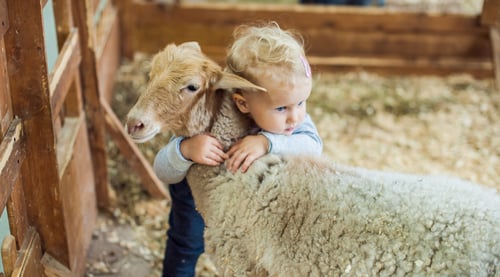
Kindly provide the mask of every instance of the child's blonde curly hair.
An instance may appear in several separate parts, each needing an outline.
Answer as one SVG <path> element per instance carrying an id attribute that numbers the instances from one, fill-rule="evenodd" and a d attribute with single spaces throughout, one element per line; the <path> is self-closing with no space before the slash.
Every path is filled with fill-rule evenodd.
<path id="1" fill-rule="evenodd" d="M 298 33 L 292 30 L 282 30 L 276 22 L 271 22 L 259 25 L 243 25 L 236 28 L 233 34 L 234 40 L 228 51 L 226 59 L 227 71 L 234 73 L 254 83 L 258 84 L 257 79 L 264 76 L 278 78 L 285 82 L 289 77 L 299 73 L 311 78 L 310 68 L 305 57 L 304 44 L 303 37 Z"/>

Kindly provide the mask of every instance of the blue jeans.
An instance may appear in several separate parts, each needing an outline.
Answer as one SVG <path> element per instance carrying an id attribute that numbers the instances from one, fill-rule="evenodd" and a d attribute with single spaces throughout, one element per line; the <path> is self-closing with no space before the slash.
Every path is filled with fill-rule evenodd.
<path id="1" fill-rule="evenodd" d="M 190 277 L 195 276 L 195 268 L 198 258 L 204 251 L 204 242 L 203 238 L 204 222 L 200 214 L 196 211 L 192 194 L 186 179 L 179 183 L 168 186 L 172 202 L 169 220 L 170 229 L 167 232 L 167 242 L 163 264 L 163 277 Z"/>

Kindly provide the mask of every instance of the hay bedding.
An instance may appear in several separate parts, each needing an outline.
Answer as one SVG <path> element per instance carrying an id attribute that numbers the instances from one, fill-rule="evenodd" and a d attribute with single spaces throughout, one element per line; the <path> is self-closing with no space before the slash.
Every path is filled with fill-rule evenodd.
<path id="1" fill-rule="evenodd" d="M 384 77 L 362 72 L 343 74 L 324 74 L 316 73 L 313 91 L 308 102 L 308 110 L 315 122 L 324 141 L 324 154 L 338 162 L 368 168 L 402 172 L 452 175 L 493 187 L 500 191 L 499 179 L 500 173 L 500 92 L 495 90 L 493 80 L 476 80 L 466 75 L 457 75 L 444 78 L 432 77 Z M 97 224 L 91 251 L 96 248 L 95 244 L 112 245 L 99 254 L 89 258 L 86 276 L 160 276 L 168 221 L 169 202 L 162 200 L 152 200 L 142 187 L 138 178 L 128 166 L 112 141 L 108 139 L 108 165 L 111 185 L 116 193 L 116 199 L 108 214 L 101 214 Z M 117 115 L 123 119 L 146 84 L 150 56 L 137 54 L 132 61 L 124 60 L 118 74 L 112 105 Z M 168 141 L 168 133 L 139 146 L 147 158 L 152 161 L 156 152 Z M 197 276 L 216 276 L 215 270 L 208 259 L 203 255 L 199 262 Z"/>

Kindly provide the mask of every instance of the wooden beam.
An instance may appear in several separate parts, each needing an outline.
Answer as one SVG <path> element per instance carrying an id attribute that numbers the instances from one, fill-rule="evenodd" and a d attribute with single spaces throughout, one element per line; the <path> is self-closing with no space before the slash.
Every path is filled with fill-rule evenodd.
<path id="1" fill-rule="evenodd" d="M 197 40 L 203 45 L 226 45 L 230 42 L 232 32 L 237 25 L 251 22 L 276 20 L 282 27 L 296 29 L 307 37 L 316 35 L 325 39 L 340 37 L 334 45 L 312 37 L 309 46 L 327 45 L 333 55 L 349 48 L 354 44 L 350 41 L 343 44 L 342 39 L 349 36 L 361 39 L 366 36 L 374 36 L 373 38 L 365 39 L 357 44 L 357 48 L 364 46 L 367 51 L 398 54 L 400 50 L 409 51 L 408 49 L 387 48 L 379 41 L 385 37 L 391 37 L 395 40 L 408 39 L 411 34 L 415 37 L 412 41 L 415 45 L 413 55 L 418 55 L 419 51 L 435 51 L 448 52 L 439 47 L 431 47 L 437 42 L 429 41 L 428 46 L 422 49 L 418 38 L 427 36 L 431 38 L 447 36 L 454 37 L 458 42 L 462 37 L 465 41 L 480 38 L 487 39 L 488 30 L 477 23 L 477 16 L 443 14 L 398 12 L 387 9 L 368 8 L 364 9 L 333 6 L 222 4 L 216 3 L 202 4 L 161 5 L 156 2 L 134 1 L 122 1 L 129 3 L 121 6 L 121 23 L 123 27 L 124 52 L 127 56 L 135 51 L 155 52 L 161 49 L 169 42 L 182 42 L 188 40 Z M 450 50 L 466 51 L 458 45 Z M 399 48 L 408 47 L 407 42 Z"/>
<path id="2" fill-rule="evenodd" d="M 20 174 L 23 161 L 25 155 L 24 148 L 25 147 L 21 121 L 20 119 L 14 119 L 0 144 L 0 180 L 2 180 L 0 187 L 0 213 L 6 205 L 17 179 Z"/>
<path id="3" fill-rule="evenodd" d="M 81 71 L 81 78 L 84 90 L 83 91 L 84 107 L 87 117 L 87 124 L 89 136 L 89 143 L 91 149 L 97 198 L 99 207 L 105 208 L 110 206 L 110 190 L 108 182 L 108 177 L 106 157 L 105 134 L 105 124 L 102 119 L 103 113 L 100 101 L 99 80 L 97 73 L 97 65 L 95 47 L 95 39 L 92 4 L 93 0 L 74 1 L 73 9 L 76 27 L 78 27 L 82 54 Z"/>
<path id="4" fill-rule="evenodd" d="M 70 0 L 52 0 L 53 2 L 54 17 L 55 17 L 57 34 L 58 46 L 60 50 L 66 42 L 66 40 L 70 34 L 73 31 L 74 27 L 71 2 Z"/>
<path id="5" fill-rule="evenodd" d="M 357 69 L 361 70 L 365 70 L 378 73 L 384 75 L 399 75 L 403 74 L 426 75 L 431 75 L 444 76 L 463 72 L 467 72 L 474 76 L 481 78 L 493 78 L 493 63 L 482 60 L 447 59 L 443 58 L 435 59 L 413 59 L 362 57 L 325 57 L 309 56 L 308 58 L 314 71 L 339 72 L 352 71 Z"/>
<path id="6" fill-rule="evenodd" d="M 99 81 L 99 86 L 101 94 L 109 103 L 112 98 L 112 92 L 115 81 L 116 73 L 120 64 L 120 33 L 118 15 L 117 9 L 112 6 L 109 0 L 108 4 L 101 14 L 97 29 L 97 42 L 96 51 L 98 76 L 100 76 Z"/>
<path id="7" fill-rule="evenodd" d="M 169 199 L 169 195 L 162 182 L 158 179 L 149 163 L 135 144 L 125 132 L 124 127 L 114 113 L 106 100 L 102 100 L 103 109 L 105 112 L 105 120 L 107 129 L 120 151 L 130 165 L 139 175 L 142 181 L 142 184 L 152 197 L 157 198 Z"/>
<path id="8" fill-rule="evenodd" d="M 23 129 L 26 139 L 26 157 L 22 166 L 22 183 L 27 205 L 27 212 L 30 224 L 34 226 L 40 235 L 44 250 L 66 264 L 68 263 L 68 252 L 67 237 L 60 192 L 54 130 L 51 110 L 48 73 L 45 51 L 43 23 L 40 1 L 27 1 L 7 0 L 9 12 L 10 27 L 5 36 L 6 51 L 8 59 L 12 102 L 13 110 L 21 119 L 23 123 Z"/>
<path id="9" fill-rule="evenodd" d="M 7 5 L 6 0 L 0 0 L 0 37 L 4 37 L 3 36 L 9 27 L 9 22 Z"/>
<path id="10" fill-rule="evenodd" d="M 0 36 L 0 136 L 2 138 L 10 124 L 13 117 L 12 111 L 12 107 L 10 93 L 9 77 L 8 76 L 7 68 L 6 51 L 3 36 Z"/>
<path id="11" fill-rule="evenodd" d="M 4 272 L 7 276 L 11 276 L 14 270 L 15 264 L 17 257 L 17 249 L 15 237 L 9 234 L 3 239 L 3 241 L 1 245 L 1 252 L 2 260 L 1 260 L 3 267 Z"/>
<path id="12" fill-rule="evenodd" d="M 500 0 L 484 0 L 483 2 L 483 6 L 481 16 L 481 23 L 485 25 L 491 25 L 500 24 Z"/>
<path id="13" fill-rule="evenodd" d="M 65 171 L 67 166 L 73 155 L 73 150 L 75 146 L 76 137 L 80 128 L 83 123 L 84 117 L 77 118 L 66 118 L 65 123 L 58 135 L 57 142 L 57 150 L 59 177 L 62 178 L 62 176 Z"/>
<path id="14" fill-rule="evenodd" d="M 78 71 L 81 58 L 81 53 L 77 29 L 73 29 L 58 55 L 54 68 L 49 76 L 50 94 L 52 113 L 52 117 L 55 119 L 60 112 L 67 95 L 74 80 L 72 77 L 76 75 Z"/>
<path id="15" fill-rule="evenodd" d="M 67 118 L 61 133 L 64 132 L 67 139 L 58 141 L 58 146 L 64 144 L 68 148 L 72 147 L 72 157 L 66 156 L 64 163 L 66 163 L 64 171 L 61 176 L 61 194 L 65 196 L 63 200 L 66 227 L 71 230 L 71 234 L 68 240 L 70 258 L 70 268 L 74 276 L 83 276 L 85 271 L 85 265 L 86 257 L 91 240 L 97 216 L 97 207 L 93 169 L 85 119 L 83 112 L 78 118 Z"/>
<path id="16" fill-rule="evenodd" d="M 494 64 L 494 70 L 497 89 L 499 89 L 500 91 L 500 24 L 491 27 L 490 35 L 491 37 L 492 48 Z"/>
<path id="17" fill-rule="evenodd" d="M 42 260 L 42 249 L 41 244 L 40 237 L 34 228 L 30 228 L 27 235 L 26 239 L 23 244 L 19 252 L 19 256 L 12 274 L 12 277 L 33 276 L 39 276 L 42 271 L 41 258 Z"/>
<path id="18" fill-rule="evenodd" d="M 336 59 L 355 58 L 366 61 L 387 59 L 389 64 L 394 60 L 428 60 L 429 72 L 437 72 L 441 75 L 469 71 L 455 67 L 447 68 L 445 63 L 438 67 L 433 67 L 433 60 L 457 60 L 457 63 L 474 67 L 474 63 L 484 64 L 491 69 L 491 47 L 488 28 L 479 24 L 479 16 L 452 14 L 404 12 L 377 8 L 358 8 L 334 6 L 241 4 L 205 3 L 168 5 L 150 1 L 116 1 L 120 7 L 120 16 L 122 31 L 122 54 L 130 57 L 135 51 L 155 53 L 164 48 L 167 43 L 178 43 L 194 40 L 199 42 L 206 53 L 210 56 L 224 57 L 225 49 L 232 39 L 232 33 L 235 27 L 242 24 L 256 22 L 277 21 L 283 28 L 297 30 L 305 37 L 307 55 L 332 61 Z M 401 74 L 417 73 L 424 69 L 424 63 L 417 67 L 413 66 L 403 67 Z M 491 71 L 476 68 L 471 73 L 479 77 L 492 75 Z M 355 69 L 360 66 L 353 64 L 350 69 Z M 341 68 L 347 65 L 337 64 Z M 216 53 L 209 52 L 216 49 Z"/>
<path id="19" fill-rule="evenodd" d="M 17 249 L 19 249 L 24 241 L 25 237 L 26 237 L 28 228 L 29 228 L 26 199 L 24 195 L 23 187 L 22 183 L 23 179 L 21 175 L 17 179 L 11 181 L 15 182 L 14 187 L 10 195 L 9 201 L 7 203 L 7 211 L 10 230 L 10 233 L 15 237 L 16 241 Z"/>
<path id="20" fill-rule="evenodd" d="M 43 256 L 41 261 L 43 269 L 43 275 L 41 276 L 48 277 L 73 277 L 74 273 L 67 267 L 60 263 L 54 258 L 48 254 L 46 252 Z"/>

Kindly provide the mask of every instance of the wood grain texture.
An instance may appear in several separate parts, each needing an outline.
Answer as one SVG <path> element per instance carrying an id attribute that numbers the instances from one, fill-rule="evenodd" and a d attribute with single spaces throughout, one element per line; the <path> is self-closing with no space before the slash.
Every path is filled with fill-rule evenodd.
<path id="1" fill-rule="evenodd" d="M 0 180 L 3 180 L 0 184 L 0 213 L 6 205 L 12 191 L 21 172 L 21 168 L 25 156 L 24 149 L 25 146 L 24 141 L 25 139 L 23 135 L 21 120 L 16 118 L 12 122 L 10 127 L 0 144 Z"/>
<path id="2" fill-rule="evenodd" d="M 448 74 L 463 72 L 472 67 L 471 74 L 480 77 L 492 77 L 492 59 L 488 28 L 479 23 L 479 16 L 473 16 L 453 14 L 403 12 L 377 8 L 354 8 L 334 6 L 240 4 L 191 4 L 169 5 L 143 1 L 119 1 L 122 32 L 122 53 L 129 58 L 136 51 L 155 53 L 162 49 L 169 43 L 181 43 L 187 41 L 198 41 L 206 53 L 220 61 L 223 60 L 225 50 L 231 41 L 234 28 L 241 24 L 257 22 L 277 21 L 282 28 L 298 30 L 305 39 L 307 55 L 333 61 L 337 58 L 357 58 L 361 63 L 356 65 L 330 64 L 328 68 L 335 70 L 339 68 L 363 68 L 372 61 L 377 60 L 383 61 L 376 66 L 366 68 L 383 68 L 386 64 L 384 60 L 427 60 L 456 59 L 461 67 L 447 67 L 445 62 L 435 68 L 432 62 L 415 67 L 409 63 L 398 67 L 398 73 L 403 74 L 421 73 L 428 69 L 430 73 Z M 489 63 L 489 66 L 474 68 L 475 63 Z"/>
<path id="3" fill-rule="evenodd" d="M 48 73 L 45 52 L 41 7 L 39 1 L 26 1 L 8 0 L 10 27 L 5 36 L 6 51 L 8 60 L 13 111 L 23 120 L 23 130 L 26 136 L 26 155 L 22 168 L 22 182 L 28 217 L 28 221 L 35 227 L 40 236 L 44 249 L 64 264 L 68 264 L 68 250 L 66 229 L 64 221 L 57 166 L 55 139 L 50 100 Z"/>
<path id="4" fill-rule="evenodd" d="M 110 190 L 108 182 L 108 176 L 106 159 L 105 136 L 105 124 L 103 120 L 103 114 L 100 102 L 101 95 L 99 89 L 99 79 L 97 73 L 97 67 L 95 43 L 95 33 L 93 21 L 92 4 L 93 0 L 87 0 L 73 2 L 73 12 L 75 20 L 75 25 L 78 26 L 82 56 L 81 67 L 81 78 L 83 89 L 84 108 L 87 118 L 89 139 L 92 156 L 93 167 L 98 205 L 104 208 L 110 206 Z"/>

